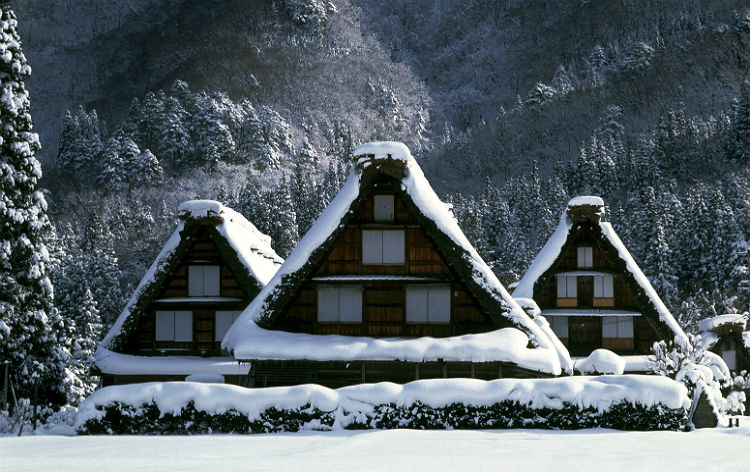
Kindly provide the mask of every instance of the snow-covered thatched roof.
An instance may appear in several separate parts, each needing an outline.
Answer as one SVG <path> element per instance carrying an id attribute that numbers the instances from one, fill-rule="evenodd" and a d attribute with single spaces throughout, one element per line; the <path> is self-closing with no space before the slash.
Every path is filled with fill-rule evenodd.
<path id="1" fill-rule="evenodd" d="M 687 338 L 682 329 L 662 301 L 647 278 L 643 273 L 609 222 L 601 222 L 600 218 L 604 212 L 604 201 L 598 196 L 580 196 L 571 199 L 556 230 L 538 254 L 518 284 L 513 293 L 514 298 L 533 298 L 535 287 L 540 286 L 554 275 L 554 264 L 572 242 L 576 231 L 584 224 L 590 224 L 593 233 L 601 249 L 607 253 L 616 264 L 642 310 L 644 315 L 654 320 L 664 333 L 668 330 L 676 337 L 686 343 Z"/>
<path id="2" fill-rule="evenodd" d="M 151 266 L 142 279 L 117 320 L 100 344 L 101 349 L 116 349 L 130 330 L 135 326 L 147 307 L 161 291 L 163 283 L 176 268 L 190 245 L 191 238 L 200 227 L 208 228 L 212 238 L 226 262 L 235 274 L 242 287 L 252 293 L 256 293 L 268 283 L 284 261 L 272 250 L 270 237 L 262 233 L 251 223 L 240 214 L 216 201 L 206 200 L 193 200 L 182 203 L 178 208 L 179 220 L 177 227 Z"/>
<path id="3" fill-rule="evenodd" d="M 570 361 L 566 351 L 559 353 L 548 332 L 536 325 L 509 294 L 469 242 L 448 207 L 438 198 L 406 146 L 401 143 L 380 142 L 364 144 L 354 151 L 355 163 L 348 178 L 335 198 L 296 247 L 274 277 L 236 321 L 224 338 L 222 347 L 231 351 L 238 360 L 268 359 L 347 360 L 404 360 L 417 361 L 442 359 L 487 361 L 492 360 L 513 362 L 522 367 L 552 374 L 570 370 Z M 303 282 L 309 280 L 349 220 L 367 197 L 376 178 L 384 174 L 393 179 L 393 188 L 445 258 L 446 262 L 458 275 L 499 329 L 495 332 L 445 338 L 371 338 L 333 335 L 329 336 L 293 333 L 268 329 L 299 291 Z"/>

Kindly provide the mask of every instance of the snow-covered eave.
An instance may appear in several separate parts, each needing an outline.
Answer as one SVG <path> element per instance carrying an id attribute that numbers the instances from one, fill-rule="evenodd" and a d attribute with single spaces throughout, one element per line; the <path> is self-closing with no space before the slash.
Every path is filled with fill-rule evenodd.
<path id="1" fill-rule="evenodd" d="M 448 207 L 437 196 L 414 159 L 407 155 L 405 161 L 405 174 L 401 181 L 401 187 L 424 217 L 435 224 L 438 230 L 464 251 L 463 258 L 472 268 L 473 281 L 487 293 L 504 312 L 498 315 L 506 318 L 514 325 L 528 333 L 533 344 L 542 348 L 556 349 L 548 335 L 533 322 L 513 299 L 467 239 Z M 257 322 L 269 315 L 269 311 L 284 290 L 285 277 L 298 276 L 297 272 L 301 270 L 310 259 L 314 252 L 320 250 L 339 227 L 352 206 L 360 195 L 363 173 L 354 166 L 338 194 L 305 235 L 279 270 L 228 331 L 222 344 L 222 348 L 233 351 L 245 336 L 245 332 L 253 329 Z"/>
<path id="2" fill-rule="evenodd" d="M 513 298 L 533 298 L 534 294 L 534 286 L 541 276 L 549 270 L 560 255 L 565 244 L 573 224 L 566 214 L 563 214 L 557 228 L 550 238 L 549 238 L 524 275 L 513 292 Z"/>
<path id="3" fill-rule="evenodd" d="M 155 282 L 156 274 L 165 269 L 168 262 L 169 257 L 174 254 L 180 243 L 181 239 L 180 233 L 184 230 L 184 223 L 180 222 L 175 230 L 162 248 L 160 252 L 141 280 L 131 296 L 125 307 L 109 331 L 100 343 L 100 348 L 109 348 L 114 339 L 122 334 L 122 330 L 132 311 L 138 301 L 143 295 L 144 291 Z"/>
<path id="4" fill-rule="evenodd" d="M 234 356 L 238 361 L 275 360 L 346 361 L 389 361 L 420 362 L 441 360 L 451 362 L 505 362 L 532 371 L 558 376 L 562 372 L 558 351 L 553 348 L 528 348 L 528 335 L 515 328 L 505 328 L 491 332 L 441 338 L 426 337 L 416 338 L 379 338 L 333 335 L 316 335 L 264 329 L 255 325 L 250 329 L 243 331 L 243 341 L 235 343 Z"/>
<path id="5" fill-rule="evenodd" d="M 95 364 L 103 374 L 122 375 L 187 375 L 198 374 L 245 375 L 249 372 L 249 365 L 240 363 L 231 357 L 170 356 L 141 356 L 118 353 L 101 347 L 95 354 Z"/>
<path id="6" fill-rule="evenodd" d="M 626 264 L 626 268 L 632 275 L 634 280 L 643 290 L 653 305 L 659 317 L 659 320 L 671 329 L 675 336 L 676 340 L 682 343 L 688 343 L 688 338 L 684 332 L 660 298 L 653 287 L 634 260 L 614 230 L 610 223 L 603 221 L 600 225 L 602 233 L 609 241 L 617 251 L 619 256 Z"/>

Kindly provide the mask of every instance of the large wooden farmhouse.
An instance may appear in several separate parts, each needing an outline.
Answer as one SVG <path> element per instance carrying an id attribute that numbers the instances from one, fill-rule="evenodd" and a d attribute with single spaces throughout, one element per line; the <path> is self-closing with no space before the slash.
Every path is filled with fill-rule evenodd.
<path id="1" fill-rule="evenodd" d="M 271 279 L 283 261 L 271 247 L 269 237 L 261 233 L 241 215 L 215 201 L 198 200 L 183 203 L 179 208 L 180 222 L 136 290 L 120 316 L 101 343 L 96 355 L 96 366 L 101 373 L 104 385 L 160 380 L 182 380 L 193 374 L 222 374 L 228 382 L 239 384 L 245 380 L 249 366 L 239 364 L 232 358 L 222 356 L 220 345 L 224 335 L 239 314 Z"/>
<path id="2" fill-rule="evenodd" d="M 332 387 L 367 382 L 390 381 L 399 382 L 438 377 L 467 377 L 489 379 L 504 377 L 548 376 L 571 370 L 570 359 L 543 319 L 534 322 L 515 302 L 467 240 L 447 206 L 439 200 L 405 145 L 398 143 L 368 143 L 355 150 L 355 165 L 343 187 L 273 278 L 231 328 L 221 344 L 238 360 L 251 364 L 250 383 L 256 386 L 290 385 L 312 382 Z"/>
<path id="3" fill-rule="evenodd" d="M 513 293 L 516 298 L 534 300 L 560 340 L 564 343 L 572 356 L 587 356 L 595 349 L 604 348 L 622 355 L 647 355 L 654 341 L 662 339 L 670 340 L 676 337 L 685 340 L 685 334 L 658 296 L 609 223 L 600 221 L 604 211 L 604 203 L 600 197 L 575 197 L 570 201 L 557 229 L 535 259 Z M 627 370 L 647 370 L 647 363 L 641 362 L 641 367 Z"/>

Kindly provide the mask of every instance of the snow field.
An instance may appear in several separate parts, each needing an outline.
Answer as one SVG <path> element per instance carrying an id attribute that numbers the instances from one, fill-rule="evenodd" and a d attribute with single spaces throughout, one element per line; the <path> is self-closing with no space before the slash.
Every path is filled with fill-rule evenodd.
<path id="1" fill-rule="evenodd" d="M 17 472 L 78 471 L 113 472 L 209 470 L 223 472 L 275 470 L 338 471 L 385 471 L 389 470 L 430 471 L 534 471 L 579 472 L 586 469 L 613 472 L 657 470 L 661 472 L 711 471 L 734 472 L 750 472 L 750 417 L 742 417 L 740 428 L 701 430 L 689 433 L 673 432 L 622 432 L 603 429 L 568 431 L 514 430 L 496 431 L 417 431 L 413 430 L 306 432 L 262 435 L 164 436 L 88 436 L 84 437 L 34 436 L 0 438 L 0 470 Z"/>

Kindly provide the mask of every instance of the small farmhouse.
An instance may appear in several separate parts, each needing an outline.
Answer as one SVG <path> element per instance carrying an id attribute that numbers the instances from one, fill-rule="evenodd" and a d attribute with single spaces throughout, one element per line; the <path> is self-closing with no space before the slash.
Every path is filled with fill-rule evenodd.
<path id="1" fill-rule="evenodd" d="M 541 315 L 549 321 L 555 333 L 568 349 L 572 356 L 587 356 L 595 349 L 604 348 L 621 355 L 647 355 L 654 341 L 663 339 L 670 340 L 676 337 L 686 339 L 685 334 L 658 296 L 609 223 L 600 221 L 604 211 L 604 203 L 600 197 L 584 196 L 571 199 L 557 229 L 532 263 L 513 293 L 514 299 L 533 299 L 541 310 Z M 634 371 L 649 369 L 644 358 L 631 357 L 627 370 Z"/>
<path id="2" fill-rule="evenodd" d="M 750 331 L 746 331 L 747 327 L 748 315 L 744 314 L 725 314 L 701 320 L 699 328 L 703 347 L 721 356 L 730 371 L 738 373 L 744 370 L 750 370 Z"/>
<path id="3" fill-rule="evenodd" d="M 105 385 L 161 380 L 183 380 L 190 375 L 223 375 L 227 382 L 239 384 L 245 380 L 248 368 L 239 364 L 232 358 L 221 356 L 220 344 L 226 332 L 239 314 L 271 279 L 283 262 L 270 246 L 270 238 L 259 231 L 241 215 L 215 201 L 195 200 L 180 204 L 178 226 L 142 280 L 118 319 L 101 343 L 96 355 L 96 366 L 101 373 Z"/>
<path id="4" fill-rule="evenodd" d="M 296 247 L 286 262 L 230 329 L 221 345 L 238 360 L 251 364 L 250 378 L 254 386 L 294 385 L 310 382 L 332 387 L 368 382 L 390 381 L 401 383 L 417 379 L 444 377 L 483 378 L 549 376 L 570 370 L 570 360 L 563 346 L 554 344 L 548 324 L 535 322 L 515 302 L 467 240 L 447 206 L 436 196 L 407 147 L 400 143 L 367 143 L 354 150 L 355 164 L 340 192 Z"/>

